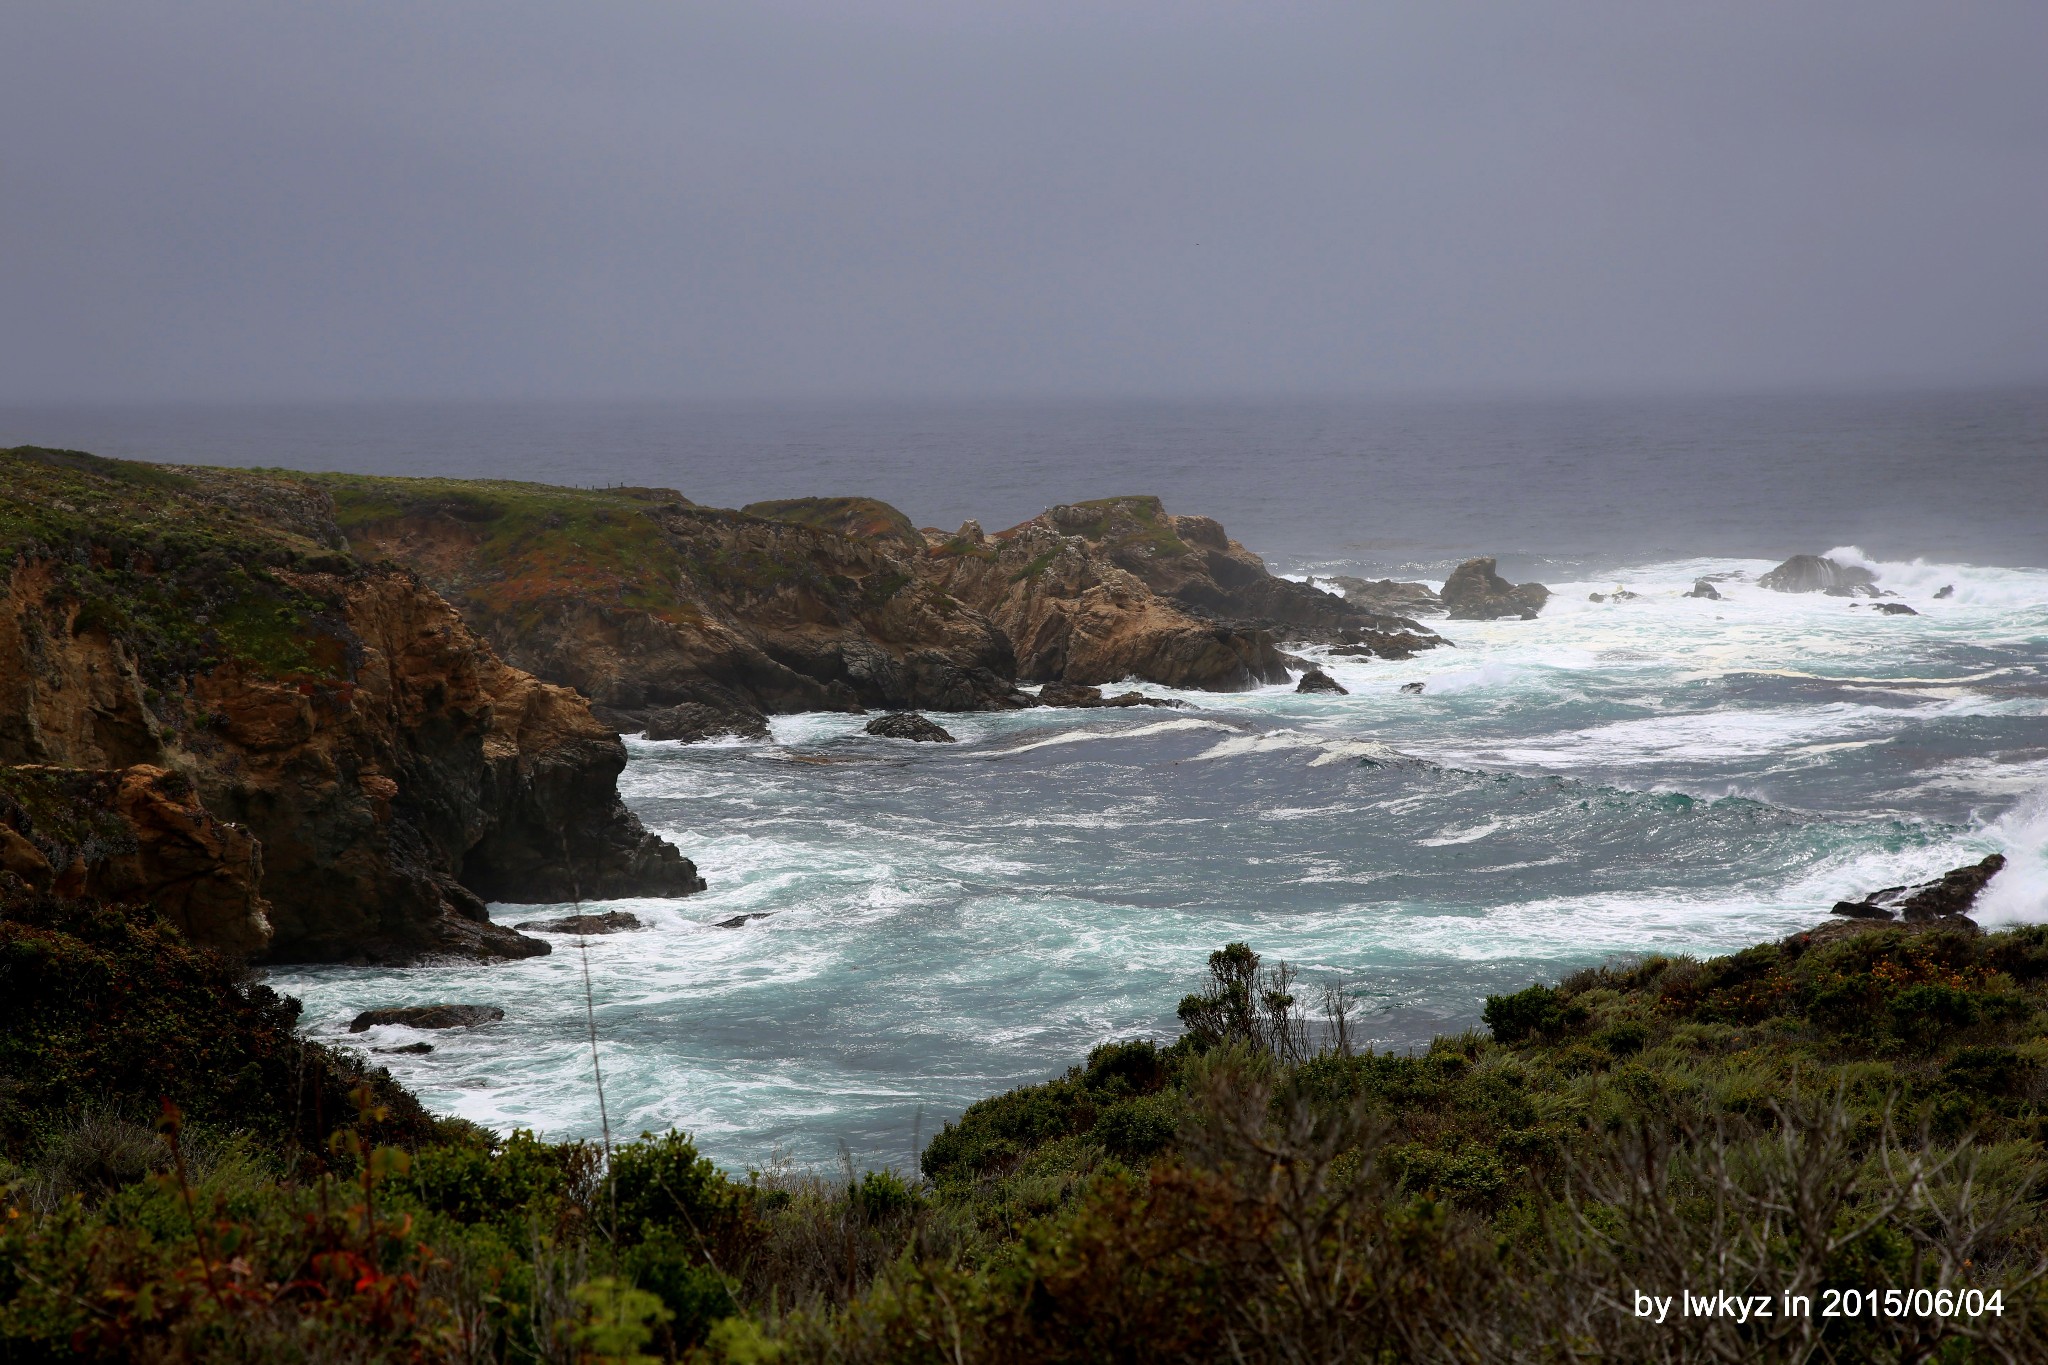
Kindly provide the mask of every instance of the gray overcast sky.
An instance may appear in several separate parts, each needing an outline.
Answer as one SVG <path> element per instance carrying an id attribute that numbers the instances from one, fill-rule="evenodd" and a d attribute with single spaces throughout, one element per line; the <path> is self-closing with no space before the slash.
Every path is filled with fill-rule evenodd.
<path id="1" fill-rule="evenodd" d="M 587 0 L 232 3 L 210 0 L 10 0 L 0 8 L 0 399 L 1115 394 L 1767 387 L 2036 380 L 2048 365 L 2048 3 L 1769 0 L 1765 3 L 1233 3 Z"/>

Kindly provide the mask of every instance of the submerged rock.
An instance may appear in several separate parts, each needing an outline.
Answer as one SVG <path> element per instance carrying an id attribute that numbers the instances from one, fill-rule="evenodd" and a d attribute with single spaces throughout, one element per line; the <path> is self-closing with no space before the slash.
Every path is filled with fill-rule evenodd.
<path id="1" fill-rule="evenodd" d="M 1480 557 L 1460 563 L 1446 581 L 1440 597 L 1452 620 L 1488 620 L 1509 617 L 1535 619 L 1550 595 L 1548 588 L 1540 583 L 1512 584 L 1498 574 L 1494 557 Z"/>
<path id="2" fill-rule="evenodd" d="M 1037 699 L 1041 705 L 1064 708 L 1122 708 L 1140 706 L 1187 709 L 1188 704 L 1174 699 L 1150 697 L 1134 691 L 1129 691 L 1112 696 L 1104 696 L 1102 688 L 1096 686 L 1058 682 L 1049 682 L 1041 687 Z"/>
<path id="3" fill-rule="evenodd" d="M 1423 694 L 1425 687 L 1424 682 L 1419 681 L 1403 684 L 1399 690 L 1406 694 Z"/>
<path id="4" fill-rule="evenodd" d="M 425 1006 L 388 1008 L 367 1010 L 356 1016 L 349 1026 L 349 1033 L 361 1033 L 372 1027 L 391 1025 L 401 1025 L 419 1029 L 443 1029 L 474 1026 L 503 1020 L 506 1012 L 500 1007 L 476 1005 L 438 1004 Z"/>
<path id="5" fill-rule="evenodd" d="M 686 702 L 648 714 L 642 738 L 655 741 L 698 742 L 718 738 L 768 739 L 770 734 L 767 718 L 762 712 L 748 708 L 717 706 L 702 702 Z"/>
<path id="6" fill-rule="evenodd" d="M 403 1054 L 422 1055 L 431 1054 L 434 1050 L 433 1045 L 423 1041 L 394 1047 L 373 1049 L 374 1053 L 389 1055 L 398 1055 Z"/>
<path id="7" fill-rule="evenodd" d="M 1638 600 L 1641 595 L 1622 588 L 1618 588 L 1610 594 L 1595 593 L 1589 594 L 1588 600 L 1596 603 L 1609 602 L 1620 602 Z"/>
<path id="8" fill-rule="evenodd" d="M 1696 580 L 1690 592 L 1685 595 L 1691 598 L 1713 600 L 1721 600 L 1722 596 L 1711 582 L 1706 579 L 1702 578 Z"/>
<path id="9" fill-rule="evenodd" d="M 1798 555 L 1792 557 L 1758 579 L 1759 586 L 1775 591 L 1795 593 L 1823 592 L 1829 595 L 1877 597 L 1879 593 L 1875 586 L 1875 573 L 1861 566 L 1841 564 L 1829 558 L 1810 555 Z"/>
<path id="10" fill-rule="evenodd" d="M 715 927 L 724 928 L 739 928 L 751 921 L 769 917 L 774 912 L 752 912 L 737 915 L 716 923 Z"/>
<path id="11" fill-rule="evenodd" d="M 1935 600 L 1945 600 L 1953 597 L 1955 590 L 1953 584 L 1945 585 L 1934 594 Z"/>
<path id="12" fill-rule="evenodd" d="M 519 930 L 584 935 L 604 934 L 643 928 L 642 922 L 632 913 L 621 911 L 611 911 L 600 914 L 578 914 L 547 920 L 537 920 L 518 923 L 514 927 Z"/>
<path id="13" fill-rule="evenodd" d="M 1873 603 L 1873 609 L 1878 612 L 1889 615 L 1919 615 L 1917 611 L 1909 606 L 1902 603 L 1886 602 Z"/>
<path id="14" fill-rule="evenodd" d="M 868 734 L 884 737 L 921 742 L 956 742 L 954 737 L 942 727 L 916 712 L 906 712 L 881 716 L 869 721 L 864 728 Z"/>
<path id="15" fill-rule="evenodd" d="M 1919 922 L 1965 916 L 1987 883 L 2007 864 L 2003 854 L 1992 854 L 1977 863 L 1954 869 L 1934 880 L 1914 885 L 1884 888 L 1854 902 L 1838 902 L 1831 913 L 1854 919 Z"/>
<path id="16" fill-rule="evenodd" d="M 1347 696 L 1349 691 L 1323 670 L 1311 667 L 1300 679 L 1295 690 L 1299 693 L 1332 693 Z"/>

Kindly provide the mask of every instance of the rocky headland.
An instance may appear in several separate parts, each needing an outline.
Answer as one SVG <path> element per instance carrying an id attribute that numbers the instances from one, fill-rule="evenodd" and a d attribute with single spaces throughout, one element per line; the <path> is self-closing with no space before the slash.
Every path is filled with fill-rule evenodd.
<path id="1" fill-rule="evenodd" d="M 791 500 L 738 511 L 700 507 L 674 491 L 653 489 L 581 490 L 534 484 L 328 475 L 313 481 L 332 495 L 337 523 L 357 552 L 407 566 L 448 599 L 509 663 L 586 695 L 605 719 L 624 729 L 642 730 L 655 715 L 689 703 L 734 716 L 737 734 L 766 714 L 877 709 L 984 710 L 1031 704 L 1015 692 L 1015 657 L 1002 630 L 912 571 L 924 541 L 899 511 L 866 499 Z"/>
<path id="2" fill-rule="evenodd" d="M 1279 645 L 1293 640 L 1388 650 L 1399 657 L 1443 642 L 1410 618 L 1368 611 L 1328 592 L 1280 578 L 1207 516 L 1169 515 L 1155 496 L 1129 496 L 1061 506 L 992 536 L 971 522 L 950 536 L 932 532 L 919 570 L 948 593 L 986 613 L 1013 641 L 1020 680 L 1100 685 L 1132 677 L 1164 686 L 1233 691 L 1290 679 Z"/>
<path id="3" fill-rule="evenodd" d="M 8 604 L 0 624 L 0 754 L 28 795 L 50 785 L 31 770 L 81 774 L 66 790 L 122 827 L 87 857 L 58 834 L 54 806 L 11 797 L 3 853 L 17 876 L 115 899 L 157 902 L 194 941 L 269 960 L 400 961 L 432 953 L 519 957 L 548 951 L 547 943 L 490 923 L 484 904 L 687 893 L 703 886 L 687 858 L 644 830 L 618 799 L 622 729 L 675 740 L 766 736 L 769 714 L 821 710 L 889 712 L 882 734 L 905 727 L 902 712 L 1174 704 L 1099 686 L 1128 678 L 1176 688 L 1231 690 L 1291 680 L 1289 642 L 1313 642 L 1350 657 L 1402 658 L 1445 642 L 1411 618 L 1276 576 L 1210 517 L 1169 514 L 1155 496 L 1062 505 L 1002 533 L 920 531 L 898 510 L 868 498 L 799 498 L 715 510 L 671 491 L 158 466 L 25 447 L 0 454 L 11 489 L 0 509 Z M 1368 585 L 1422 607 L 1432 596 L 1419 585 Z"/>
<path id="4" fill-rule="evenodd" d="M 521 957 L 547 946 L 488 922 L 485 900 L 551 902 L 574 895 L 683 894 L 702 886 L 688 859 L 644 830 L 616 795 L 624 746 L 575 693 L 507 665 L 411 570 L 351 554 L 324 487 L 312 479 L 252 472 L 170 468 L 32 448 L 1 452 L 0 563 L 6 565 L 6 609 L 0 612 L 0 764 L 12 765 L 9 863 L 40 877 L 25 843 L 60 877 L 82 877 L 102 895 L 178 907 L 195 942 L 278 960 L 400 960 L 436 953 Z M 60 794 L 75 817 L 107 822 L 88 840 L 70 837 Z M 43 769 L 83 773 L 59 783 Z"/>

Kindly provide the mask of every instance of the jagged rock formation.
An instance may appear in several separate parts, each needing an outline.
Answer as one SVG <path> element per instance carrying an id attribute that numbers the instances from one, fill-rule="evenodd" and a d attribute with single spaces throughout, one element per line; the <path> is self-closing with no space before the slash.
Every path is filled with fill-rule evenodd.
<path id="1" fill-rule="evenodd" d="M 1849 918 L 1885 921 L 1920 922 L 1966 915 L 1985 886 L 2007 864 L 2003 854 L 1991 854 L 1977 863 L 1954 869 L 1931 881 L 1913 885 L 1884 888 L 1854 902 L 1837 902 L 1831 913 Z"/>
<path id="2" fill-rule="evenodd" d="M 1149 697 L 1134 690 L 1106 697 L 1100 687 L 1062 682 L 1050 682 L 1043 685 L 1036 695 L 1040 705 L 1064 708 L 1126 708 L 1140 706 L 1164 708 L 1184 708 L 1187 704 L 1174 699 Z"/>
<path id="3" fill-rule="evenodd" d="M 33 890 L 68 898 L 88 897 L 110 904 L 149 905 L 194 944 L 240 957 L 261 953 L 272 939 L 258 846 L 245 828 L 216 819 L 199 801 L 189 780 L 161 767 L 138 765 L 123 769 L 84 770 L 45 766 L 0 767 L 0 869 L 16 875 Z"/>
<path id="4" fill-rule="evenodd" d="M 1312 667 L 1303 674 L 1296 687 L 1297 693 L 1328 693 L 1347 696 L 1349 691 L 1323 670 Z"/>
<path id="5" fill-rule="evenodd" d="M 1820 592 L 1833 596 L 1879 597 L 1875 573 L 1861 566 L 1841 564 L 1829 558 L 1810 555 L 1796 555 L 1757 579 L 1760 587 L 1776 591 L 1796 593 Z"/>
<path id="6" fill-rule="evenodd" d="M 985 612 L 1014 642 L 1020 679 L 1098 685 L 1129 677 L 1175 687 L 1230 691 L 1289 678 L 1278 644 L 1284 638 L 1353 643 L 1380 641 L 1401 649 L 1427 648 L 1441 642 L 1411 620 L 1368 613 L 1328 593 L 1270 575 L 1262 563 L 1205 516 L 1169 516 L 1156 497 L 1134 496 L 1061 506 L 990 538 L 971 523 L 951 538 L 936 538 L 921 568 L 945 591 Z"/>
<path id="7" fill-rule="evenodd" d="M 1452 620 L 1489 620 L 1508 617 L 1534 620 L 1549 597 L 1549 589 L 1540 583 L 1511 584 L 1497 573 L 1495 560 L 1490 557 L 1470 559 L 1457 566 L 1444 584 L 1441 599 Z"/>
<path id="8" fill-rule="evenodd" d="M 420 1029 L 443 1029 L 475 1026 L 504 1020 L 505 1013 L 502 1008 L 493 1006 L 440 1004 L 436 1005 L 374 1009 L 361 1012 L 350 1022 L 350 1033 L 359 1033 L 378 1026 L 399 1025 Z"/>
<path id="9" fill-rule="evenodd" d="M 692 743 L 717 738 L 767 739 L 771 736 L 766 716 L 750 708 L 722 707 L 696 702 L 687 702 L 649 713 L 646 718 L 641 735 L 648 740 Z"/>
<path id="10" fill-rule="evenodd" d="M 821 709 L 987 710 L 1029 705 L 1016 680 L 1098 684 L 1132 676 L 1171 686 L 1231 689 L 1287 679 L 1275 642 L 1293 638 L 1362 645 L 1398 656 L 1441 642 L 1410 619 L 1366 611 L 1330 594 L 1273 576 L 1208 517 L 1167 517 L 1156 498 L 1120 498 L 1062 508 L 991 538 L 971 523 L 955 536 L 919 532 L 900 511 L 869 498 L 814 498 L 755 503 L 738 512 L 704 508 L 663 489 L 578 490 L 512 483 L 318 476 L 353 547 L 409 565 L 451 599 L 509 662 L 591 696 L 601 717 L 625 729 L 646 729 L 660 712 L 691 703 L 739 716 Z"/>
<path id="11" fill-rule="evenodd" d="M 641 730 L 655 711 L 691 702 L 744 713 L 913 708 L 979 710 L 1019 705 L 1010 642 L 989 621 L 915 575 L 909 562 L 923 553 L 923 539 L 899 511 L 866 499 L 800 499 L 754 505 L 768 515 L 699 507 L 667 489 L 581 490 L 505 482 L 329 476 L 316 481 L 333 495 L 338 522 L 356 551 L 408 565 L 456 605 L 509 663 L 585 693 L 613 725 Z"/>
<path id="12" fill-rule="evenodd" d="M 472 634 L 448 603 L 397 566 L 368 566 L 347 553 L 321 488 L 290 477 L 103 461 L 77 453 L 24 449 L 1 453 L 0 562 L 7 566 L 0 626 L 0 762 L 112 770 L 147 764 L 183 775 L 212 820 L 244 827 L 261 848 L 259 892 L 268 905 L 274 959 L 401 959 L 437 952 L 516 956 L 548 951 L 546 945 L 488 923 L 483 899 L 556 901 L 574 894 L 681 894 L 702 886 L 689 862 L 641 827 L 616 796 L 624 748 L 575 695 L 506 665 Z"/>
<path id="13" fill-rule="evenodd" d="M 1443 613 L 1445 609 L 1440 594 L 1426 584 L 1385 579 L 1368 581 L 1354 576 L 1334 576 L 1327 580 L 1340 591 L 1346 601 L 1367 611 L 1379 614 L 1412 617 Z"/>

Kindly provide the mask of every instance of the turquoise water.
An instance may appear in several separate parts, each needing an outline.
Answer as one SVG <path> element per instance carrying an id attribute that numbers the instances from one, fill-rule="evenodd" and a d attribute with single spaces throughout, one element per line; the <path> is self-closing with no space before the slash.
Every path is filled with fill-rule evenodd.
<path id="1" fill-rule="evenodd" d="M 1980 904 L 1986 920 L 2048 918 L 2048 570 L 1879 562 L 1880 581 L 1923 614 L 1892 618 L 1840 599 L 1769 594 L 1752 586 L 1769 559 L 1642 563 L 1588 582 L 1551 582 L 1558 595 L 1537 622 L 1437 623 L 1456 646 L 1402 662 L 1329 660 L 1350 696 L 1178 694 L 1197 709 L 947 716 L 959 745 L 917 745 L 865 736 L 856 717 L 779 717 L 771 741 L 686 747 L 628 739 L 627 800 L 699 863 L 711 889 L 684 901 L 617 901 L 652 927 L 587 942 L 613 1131 L 682 1126 L 724 1163 L 835 1162 L 842 1141 L 862 1165 L 907 1164 L 915 1143 L 974 1098 L 1058 1072 L 1104 1038 L 1174 1034 L 1173 1009 L 1213 948 L 1234 938 L 1356 990 L 1379 1045 L 1401 1049 L 1477 1023 L 1482 996 L 1624 953 L 1726 950 L 1813 924 L 1834 900 L 2006 850 L 2014 859 Z M 457 1000 L 503 1005 L 503 1023 L 446 1035 L 380 1028 L 350 1041 L 380 1048 L 430 1037 L 432 1055 L 382 1057 L 432 1105 L 493 1125 L 585 1136 L 598 1130 L 576 941 L 558 938 L 552 957 L 514 964 L 275 970 L 274 984 L 304 999 L 312 1032 L 337 1039 L 365 1006 Z M 1698 574 L 1739 572 L 1720 603 L 1681 596 Z M 1621 584 L 1642 595 L 1620 604 L 1585 600 Z M 551 913 L 538 907 L 495 907 L 505 922 Z"/>

